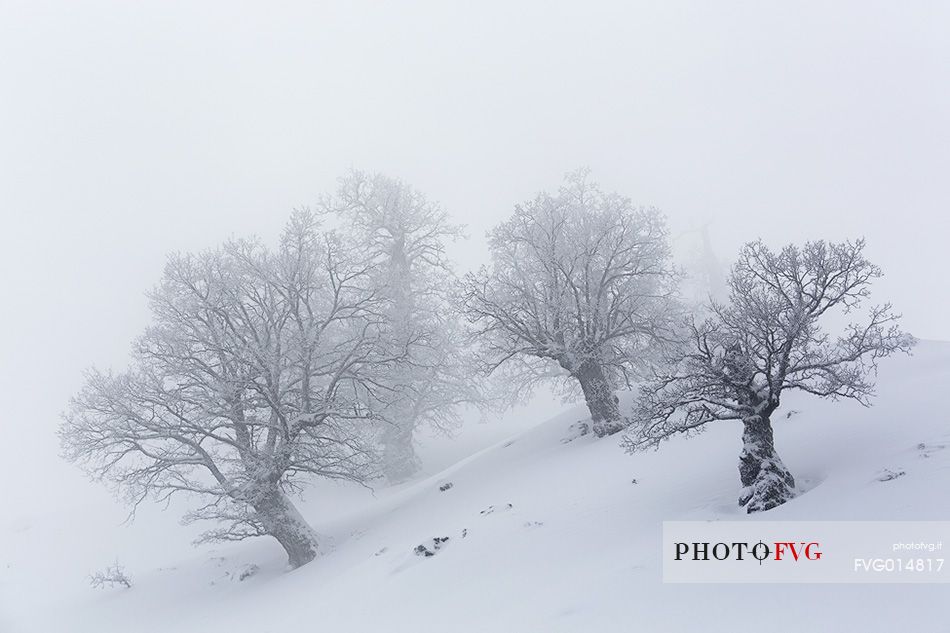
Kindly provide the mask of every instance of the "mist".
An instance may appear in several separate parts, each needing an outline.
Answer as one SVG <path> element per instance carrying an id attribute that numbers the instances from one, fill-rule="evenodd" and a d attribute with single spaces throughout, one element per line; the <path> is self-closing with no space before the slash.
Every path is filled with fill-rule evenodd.
<path id="1" fill-rule="evenodd" d="M 586 165 L 603 187 L 664 210 L 675 238 L 705 226 L 718 259 L 728 266 L 742 243 L 759 238 L 774 246 L 811 239 L 867 238 L 867 255 L 885 271 L 874 296 L 894 303 L 907 330 L 923 339 L 950 339 L 948 266 L 950 130 L 950 88 L 947 83 L 949 7 L 944 3 L 616 3 L 304 3 L 22 2 L 0 5 L 0 237 L 4 306 L 0 318 L 2 428 L 13 438 L 0 448 L 2 495 L 7 506 L 49 503 L 17 483 L 26 468 L 47 470 L 64 499 L 84 485 L 80 476 L 56 457 L 59 415 L 89 365 L 123 368 L 131 341 L 149 322 L 144 293 L 157 282 L 168 253 L 206 249 L 231 236 L 257 235 L 273 243 L 292 209 L 313 205 L 351 167 L 399 177 L 438 201 L 470 235 L 449 253 L 462 272 L 486 262 L 485 233 L 538 190 L 555 188 L 567 172 Z"/>

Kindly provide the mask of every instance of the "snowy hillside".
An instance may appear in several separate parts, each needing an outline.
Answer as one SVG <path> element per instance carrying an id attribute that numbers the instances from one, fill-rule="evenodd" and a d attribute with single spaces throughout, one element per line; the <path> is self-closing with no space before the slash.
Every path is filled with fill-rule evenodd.
<path id="1" fill-rule="evenodd" d="M 509 430 L 495 425 L 466 430 L 455 443 L 432 440 L 422 452 L 429 468 L 463 452 L 459 442 L 476 452 L 435 474 L 398 487 L 371 491 L 351 485 L 320 484 L 307 492 L 302 511 L 323 537 L 322 557 L 293 572 L 284 571 L 286 555 L 273 541 L 262 539 L 221 547 L 189 548 L 196 529 L 177 526 L 174 512 L 148 506 L 131 526 L 118 525 L 123 511 L 106 498 L 48 509 L 47 515 L 4 515 L 0 522 L 0 630 L 4 633 L 97 631 L 378 631 L 405 632 L 567 631 L 950 631 L 946 585 L 668 585 L 661 583 L 660 539 L 663 520 L 726 518 L 735 520 L 850 519 L 946 520 L 950 514 L 950 415 L 943 404 L 950 384 L 950 343 L 922 342 L 913 355 L 883 361 L 874 408 L 789 395 L 775 418 L 776 447 L 805 492 L 782 507 L 748 518 L 735 505 L 740 426 L 721 422 L 697 438 L 671 440 L 656 451 L 628 457 L 618 446 L 619 438 L 564 440 L 570 424 L 584 416 L 584 406 L 571 407 L 544 423 L 524 419 L 525 430 L 486 448 L 479 448 Z M 118 558 L 135 581 L 133 589 L 92 590 L 85 576 Z M 885 469 L 905 475 L 884 482 Z M 414 552 L 420 544 L 435 555 Z"/>

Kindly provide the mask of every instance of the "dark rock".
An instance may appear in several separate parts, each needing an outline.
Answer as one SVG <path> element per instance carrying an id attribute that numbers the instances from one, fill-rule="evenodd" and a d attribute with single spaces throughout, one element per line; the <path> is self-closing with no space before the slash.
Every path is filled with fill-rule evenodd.
<path id="1" fill-rule="evenodd" d="M 906 472 L 902 470 L 900 471 L 891 471 L 890 469 L 884 468 L 881 475 L 879 476 L 877 480 L 883 482 L 890 481 L 900 477 L 906 475 Z"/>
<path id="2" fill-rule="evenodd" d="M 420 544 L 413 549 L 414 553 L 419 556 L 429 557 L 433 556 L 442 548 L 444 544 L 448 542 L 449 537 L 433 537 L 428 544 Z"/>

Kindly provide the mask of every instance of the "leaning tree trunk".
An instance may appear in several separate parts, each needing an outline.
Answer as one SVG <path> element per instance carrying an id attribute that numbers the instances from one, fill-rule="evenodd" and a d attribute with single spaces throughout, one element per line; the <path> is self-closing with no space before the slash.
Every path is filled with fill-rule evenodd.
<path id="1" fill-rule="evenodd" d="M 601 365 L 591 362 L 585 362 L 573 372 L 574 376 L 580 383 L 591 416 L 592 430 L 599 438 L 618 432 L 624 428 L 623 419 L 620 413 L 618 399 L 611 386 Z"/>
<path id="2" fill-rule="evenodd" d="M 793 477 L 775 451 L 772 426 L 768 417 L 757 416 L 743 420 L 743 449 L 740 457 L 739 472 L 743 487 L 739 497 L 739 505 L 745 507 L 748 513 L 767 510 L 780 505 L 793 498 L 795 483 Z"/>
<path id="3" fill-rule="evenodd" d="M 288 563 L 295 569 L 313 560 L 316 556 L 318 547 L 316 534 L 303 518 L 288 497 L 276 487 L 269 487 L 260 492 L 251 504 L 256 512 L 256 516 L 267 533 L 275 538 L 288 554 Z"/>

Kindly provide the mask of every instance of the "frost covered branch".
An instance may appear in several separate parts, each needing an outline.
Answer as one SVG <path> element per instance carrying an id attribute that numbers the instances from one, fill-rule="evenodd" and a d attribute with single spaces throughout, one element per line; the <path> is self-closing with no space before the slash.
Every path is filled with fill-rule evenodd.
<path id="1" fill-rule="evenodd" d="M 788 245 L 776 254 L 758 241 L 745 246 L 731 274 L 729 304 L 711 303 L 706 320 L 689 319 L 685 325 L 689 336 L 668 358 L 667 368 L 643 387 L 633 417 L 635 424 L 624 442 L 630 451 L 654 445 L 675 433 L 697 431 L 710 422 L 729 419 L 742 420 L 745 429 L 740 471 L 744 488 L 739 501 L 751 511 L 768 509 L 784 502 L 793 495 L 794 481 L 774 450 L 770 419 L 786 390 L 799 390 L 823 397 L 853 399 L 867 405 L 873 393 L 873 378 L 878 360 L 895 352 L 908 352 L 916 341 L 901 331 L 889 304 L 868 309 L 863 320 L 849 325 L 834 339 L 821 326 L 834 309 L 846 316 L 859 310 L 870 293 L 870 283 L 881 275 L 880 269 L 863 257 L 864 241 L 838 243 L 808 242 L 802 247 Z"/>
<path id="2" fill-rule="evenodd" d="M 451 223 L 445 211 L 417 190 L 398 180 L 381 175 L 353 171 L 341 180 L 336 195 L 324 199 L 321 205 L 323 213 L 338 221 L 348 240 L 362 249 L 373 266 L 373 275 L 386 301 L 381 332 L 390 345 L 405 350 L 402 359 L 389 365 L 379 376 L 380 385 L 378 415 L 381 428 L 382 470 L 391 482 L 403 481 L 417 471 L 420 465 L 413 446 L 413 438 L 418 428 L 425 425 L 449 432 L 459 424 L 460 404 L 481 404 L 482 396 L 478 384 L 470 379 L 469 355 L 464 353 L 460 319 L 454 294 L 455 278 L 445 252 L 446 243 L 461 238 L 461 228 Z"/>
<path id="3" fill-rule="evenodd" d="M 473 328 L 485 372 L 501 370 L 514 389 L 530 389 L 538 380 L 557 374 L 580 386 L 591 413 L 594 431 L 600 436 L 618 431 L 625 425 L 613 391 L 641 374 L 655 352 L 673 340 L 676 313 L 675 278 L 670 262 L 666 226 L 657 210 L 636 208 L 623 196 L 605 193 L 588 180 L 585 170 L 570 175 L 556 196 L 544 193 L 516 208 L 514 216 L 494 229 L 489 236 L 493 265 L 465 278 L 464 301 L 466 315 Z"/>
<path id="4" fill-rule="evenodd" d="M 135 345 L 132 367 L 121 374 L 91 370 L 83 390 L 75 397 L 59 432 L 66 457 L 125 492 L 133 507 L 149 496 L 163 501 L 181 493 L 205 499 L 206 504 L 186 515 L 186 520 L 208 519 L 226 524 L 206 534 L 208 539 L 229 540 L 266 534 L 278 539 L 295 567 L 316 556 L 316 538 L 289 498 L 302 474 L 363 482 L 376 474 L 375 427 L 386 368 L 403 360 L 405 349 L 382 338 L 388 302 L 372 275 L 372 262 L 333 235 L 318 231 L 313 215 L 298 212 L 290 222 L 275 252 L 253 241 L 238 240 L 200 255 L 177 255 L 170 258 L 161 284 L 151 294 L 153 323 Z"/>

